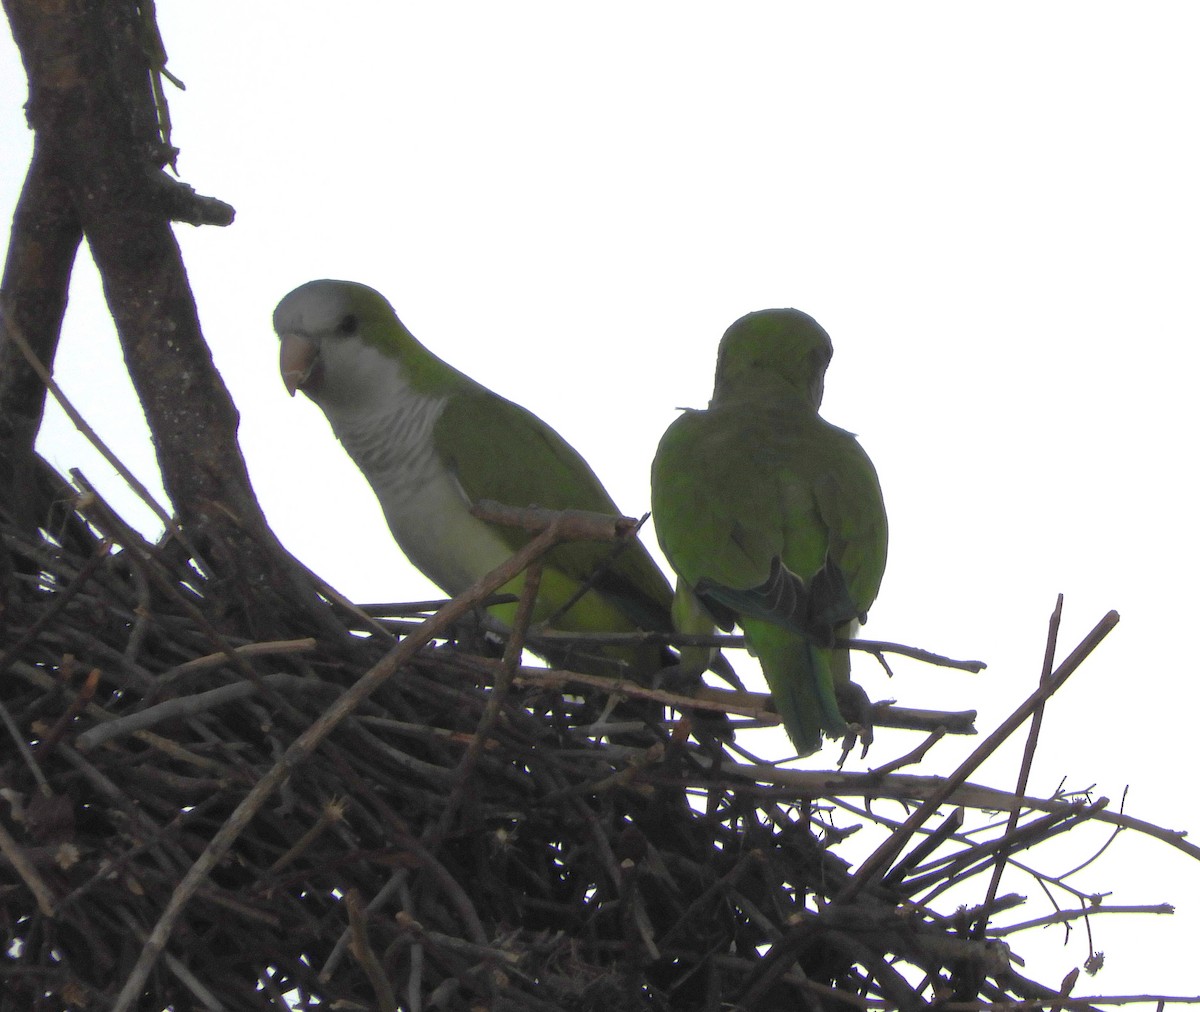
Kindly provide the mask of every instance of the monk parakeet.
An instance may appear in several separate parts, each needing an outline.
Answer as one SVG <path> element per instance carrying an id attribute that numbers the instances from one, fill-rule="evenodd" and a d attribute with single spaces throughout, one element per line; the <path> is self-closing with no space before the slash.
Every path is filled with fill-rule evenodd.
<path id="1" fill-rule="evenodd" d="M 664 432 L 652 468 L 651 512 L 663 551 L 679 576 L 676 622 L 690 631 L 741 625 L 751 650 L 759 658 L 776 707 L 796 749 L 803 756 L 820 749 L 823 733 L 834 737 L 846 729 L 837 699 L 850 687 L 848 650 L 833 650 L 834 639 L 852 636 L 876 597 L 886 563 L 887 517 L 875 468 L 852 434 L 825 422 L 818 413 L 833 347 L 827 334 L 810 316 L 793 309 L 772 309 L 748 314 L 728 328 L 718 350 L 714 393 L 707 410 L 687 410 Z"/>
<path id="2" fill-rule="evenodd" d="M 504 561 L 529 538 L 523 531 L 484 523 L 470 514 L 470 505 L 485 498 L 520 507 L 534 504 L 550 509 L 581 509 L 616 515 L 620 512 L 585 460 L 548 425 L 528 411 L 489 390 L 432 354 L 413 337 L 381 294 L 368 287 L 347 281 L 315 280 L 295 289 L 279 303 L 272 322 L 281 340 L 281 370 L 288 392 L 301 390 L 323 410 L 335 434 L 375 491 L 393 536 L 413 564 L 447 594 L 457 594 Z M 615 632 L 642 630 L 670 631 L 671 588 L 640 542 L 634 541 L 612 560 L 612 545 L 580 542 L 561 545 L 547 554 L 533 619 L 559 630 Z M 671 658 L 662 647 L 646 646 L 603 650 L 606 657 L 623 660 L 634 677 L 645 683 Z M 491 607 L 490 614 L 505 625 L 512 621 L 515 603 Z M 559 611 L 592 578 L 596 581 L 564 614 Z M 500 590 L 519 595 L 524 576 Z M 617 674 L 611 662 L 603 673 Z"/>

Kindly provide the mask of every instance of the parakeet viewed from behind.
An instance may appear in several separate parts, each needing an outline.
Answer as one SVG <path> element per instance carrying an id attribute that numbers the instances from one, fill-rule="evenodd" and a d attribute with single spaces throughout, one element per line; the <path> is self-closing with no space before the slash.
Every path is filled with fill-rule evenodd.
<path id="1" fill-rule="evenodd" d="M 805 756 L 821 748 L 823 734 L 836 737 L 846 730 L 838 696 L 850 696 L 848 650 L 834 648 L 835 639 L 851 637 L 877 596 L 885 566 L 888 532 L 882 493 L 874 466 L 853 435 L 826 422 L 818 414 L 833 348 L 827 334 L 810 316 L 794 309 L 770 309 L 748 314 L 728 328 L 719 346 L 713 399 L 706 410 L 686 409 L 664 433 L 651 469 L 651 513 L 662 549 L 678 576 L 676 623 L 686 632 L 711 632 L 713 622 L 727 630 L 738 624 L 762 666 L 775 706 L 798 753 Z"/>
<path id="2" fill-rule="evenodd" d="M 294 290 L 279 303 L 272 322 L 281 340 L 280 367 L 289 394 L 301 390 L 322 409 L 335 434 L 374 490 L 393 536 L 413 564 L 448 595 L 458 594 L 505 560 L 530 537 L 524 531 L 485 523 L 470 514 L 471 505 L 487 498 L 510 505 L 620 513 L 586 461 L 547 424 L 522 407 L 490 391 L 430 352 L 413 337 L 381 294 L 362 283 L 317 279 Z M 612 560 L 613 545 L 581 542 L 560 545 L 547 554 L 533 619 L 555 629 L 582 632 L 670 631 L 671 587 L 640 542 L 634 540 Z M 597 648 L 610 660 L 602 674 L 618 674 L 614 659 L 626 662 L 625 673 L 646 684 L 671 657 L 661 646 Z M 489 613 L 502 624 L 511 624 L 516 605 L 494 605 Z M 519 595 L 524 575 L 500 590 Z M 564 613 L 560 611 L 591 579 L 592 583 Z"/>

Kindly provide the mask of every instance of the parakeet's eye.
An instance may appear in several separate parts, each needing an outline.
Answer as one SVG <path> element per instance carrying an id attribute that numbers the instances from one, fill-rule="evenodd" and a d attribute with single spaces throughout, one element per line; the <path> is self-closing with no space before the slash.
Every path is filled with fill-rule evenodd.
<path id="1" fill-rule="evenodd" d="M 343 317 L 337 325 L 336 329 L 338 333 L 348 335 L 355 333 L 358 327 L 358 320 L 355 314 L 351 313 Z"/>

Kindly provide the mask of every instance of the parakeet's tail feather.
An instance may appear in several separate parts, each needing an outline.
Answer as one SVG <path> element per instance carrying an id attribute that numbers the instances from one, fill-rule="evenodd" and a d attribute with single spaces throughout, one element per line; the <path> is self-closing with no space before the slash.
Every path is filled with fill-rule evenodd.
<path id="1" fill-rule="evenodd" d="M 799 755 L 806 756 L 820 750 L 824 736 L 838 736 L 845 732 L 846 725 L 839 709 L 834 689 L 833 652 L 815 645 L 810 641 L 767 623 L 747 621 L 744 627 L 748 639 L 760 661 L 777 711 Z"/>

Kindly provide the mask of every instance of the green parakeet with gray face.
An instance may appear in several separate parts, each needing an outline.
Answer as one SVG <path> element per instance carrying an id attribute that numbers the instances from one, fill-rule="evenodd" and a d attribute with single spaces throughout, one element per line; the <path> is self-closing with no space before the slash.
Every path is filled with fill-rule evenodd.
<path id="1" fill-rule="evenodd" d="M 841 735 L 847 727 L 837 701 L 849 684 L 849 651 L 833 649 L 834 640 L 852 636 L 878 594 L 887 556 L 887 521 L 876 469 L 853 435 L 824 421 L 818 414 L 832 348 L 828 335 L 810 316 L 793 309 L 772 309 L 748 314 L 727 329 L 718 352 L 714 393 L 707 410 L 687 410 L 664 432 L 652 468 L 652 514 L 662 549 L 678 575 L 676 622 L 689 631 L 741 625 L 749 647 L 760 661 L 776 707 L 797 751 L 805 756 L 821 748 L 822 735 Z"/>
<path id="2" fill-rule="evenodd" d="M 471 515 L 469 506 L 485 498 L 516 506 L 538 505 L 548 509 L 580 509 L 615 515 L 620 512 L 584 459 L 540 418 L 489 390 L 432 354 L 413 337 L 381 294 L 368 287 L 347 281 L 315 280 L 295 289 L 278 304 L 272 323 L 281 340 L 281 371 L 289 393 L 301 390 L 323 410 L 335 434 L 373 488 L 394 538 L 413 564 L 447 594 L 457 594 L 504 561 L 530 537 L 521 530 L 488 524 Z M 580 542 L 560 545 L 547 554 L 533 622 L 549 620 L 553 629 L 588 632 L 670 631 L 671 588 L 640 542 L 634 541 L 612 561 L 612 545 Z M 661 646 L 604 649 L 606 657 L 626 662 L 628 673 L 645 683 L 671 658 Z M 512 621 L 515 603 L 491 607 L 490 613 L 504 625 Z M 558 611 L 594 576 L 596 582 L 563 614 Z M 500 591 L 519 595 L 524 575 Z M 611 661 L 602 673 L 619 673 Z"/>

